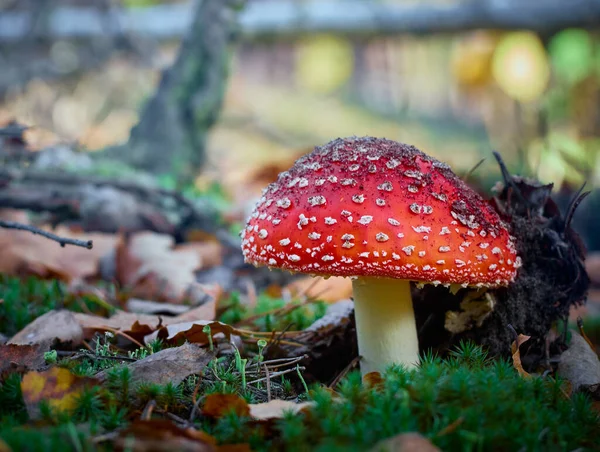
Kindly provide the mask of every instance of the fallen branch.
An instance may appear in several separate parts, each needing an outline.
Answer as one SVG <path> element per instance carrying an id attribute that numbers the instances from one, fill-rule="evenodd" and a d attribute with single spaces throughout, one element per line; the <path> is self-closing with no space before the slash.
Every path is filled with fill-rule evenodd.
<path id="1" fill-rule="evenodd" d="M 65 245 L 70 245 L 77 246 L 89 249 L 92 249 L 93 245 L 93 240 L 84 241 L 62 237 L 30 225 L 9 221 L 0 220 L 0 227 L 7 229 L 13 229 L 27 231 L 42 236 L 59 243 L 61 247 L 65 247 Z"/>
<path id="2" fill-rule="evenodd" d="M 215 231 L 214 215 L 208 212 L 200 212 L 194 203 L 178 192 L 151 186 L 147 184 L 126 182 L 87 175 L 80 175 L 68 172 L 54 172 L 31 170 L 0 170 L 0 208 L 22 209 L 40 213 L 51 213 L 50 223 L 54 226 L 67 221 L 78 221 L 84 231 L 114 233 L 118 231 L 131 232 L 145 230 L 177 236 L 184 229 L 189 227 L 209 231 Z"/>

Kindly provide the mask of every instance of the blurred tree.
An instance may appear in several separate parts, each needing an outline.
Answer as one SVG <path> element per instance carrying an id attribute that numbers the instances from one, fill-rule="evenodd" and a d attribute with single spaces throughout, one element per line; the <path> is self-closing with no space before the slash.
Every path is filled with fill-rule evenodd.
<path id="1" fill-rule="evenodd" d="M 198 3 L 191 29 L 183 41 L 175 63 L 163 73 L 158 89 L 142 110 L 140 121 L 132 130 L 128 141 L 125 145 L 109 148 L 97 155 L 101 158 L 117 158 L 122 162 L 134 168 L 158 175 L 175 175 L 180 183 L 190 181 L 197 175 L 205 159 L 205 139 L 207 131 L 217 119 L 222 103 L 228 74 L 230 50 L 234 35 L 235 11 L 241 4 L 241 0 L 203 0 Z"/>

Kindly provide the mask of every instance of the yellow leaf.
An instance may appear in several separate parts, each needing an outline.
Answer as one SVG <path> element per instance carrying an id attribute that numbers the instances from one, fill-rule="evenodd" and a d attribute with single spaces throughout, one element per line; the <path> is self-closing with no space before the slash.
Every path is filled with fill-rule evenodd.
<path id="1" fill-rule="evenodd" d="M 72 374 L 69 370 L 63 368 L 55 367 L 43 372 L 37 372 L 33 371 L 25 374 L 21 383 L 21 389 L 23 394 L 23 398 L 30 416 L 34 418 L 39 414 L 39 402 L 46 401 L 50 407 L 59 411 L 71 411 L 75 408 L 77 397 L 81 394 L 85 387 L 95 381 L 94 379 L 79 377 Z"/>

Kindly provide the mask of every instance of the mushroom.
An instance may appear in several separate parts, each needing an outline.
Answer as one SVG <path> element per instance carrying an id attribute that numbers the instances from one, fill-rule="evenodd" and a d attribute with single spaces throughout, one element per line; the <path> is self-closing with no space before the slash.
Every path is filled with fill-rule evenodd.
<path id="1" fill-rule="evenodd" d="M 332 141 L 297 160 L 290 170 L 280 174 L 277 180 L 265 189 L 242 233 L 242 249 L 246 262 L 321 276 L 347 276 L 352 278 L 357 333 L 362 372 L 382 371 L 391 363 L 400 363 L 410 367 L 419 361 L 418 341 L 409 281 L 435 284 L 490 287 L 507 285 L 514 280 L 520 260 L 506 225 L 490 205 L 452 172 L 449 166 L 425 154 L 412 146 L 385 139 L 352 137 Z"/>

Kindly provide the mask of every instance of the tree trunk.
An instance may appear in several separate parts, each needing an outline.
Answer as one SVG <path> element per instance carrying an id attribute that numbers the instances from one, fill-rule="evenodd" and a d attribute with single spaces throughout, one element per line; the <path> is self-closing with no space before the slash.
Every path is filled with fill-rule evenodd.
<path id="1" fill-rule="evenodd" d="M 207 132 L 217 119 L 222 105 L 229 67 L 229 56 L 235 22 L 235 10 L 240 0 L 201 0 L 198 4 L 191 29 L 182 43 L 177 59 L 171 67 L 164 72 L 157 91 L 142 110 L 140 122 L 131 130 L 129 141 L 123 146 L 111 148 L 98 154 L 103 158 L 115 158 L 134 168 L 158 175 L 168 174 L 176 177 L 178 182 L 187 182 L 195 177 L 205 161 L 205 141 Z"/>

